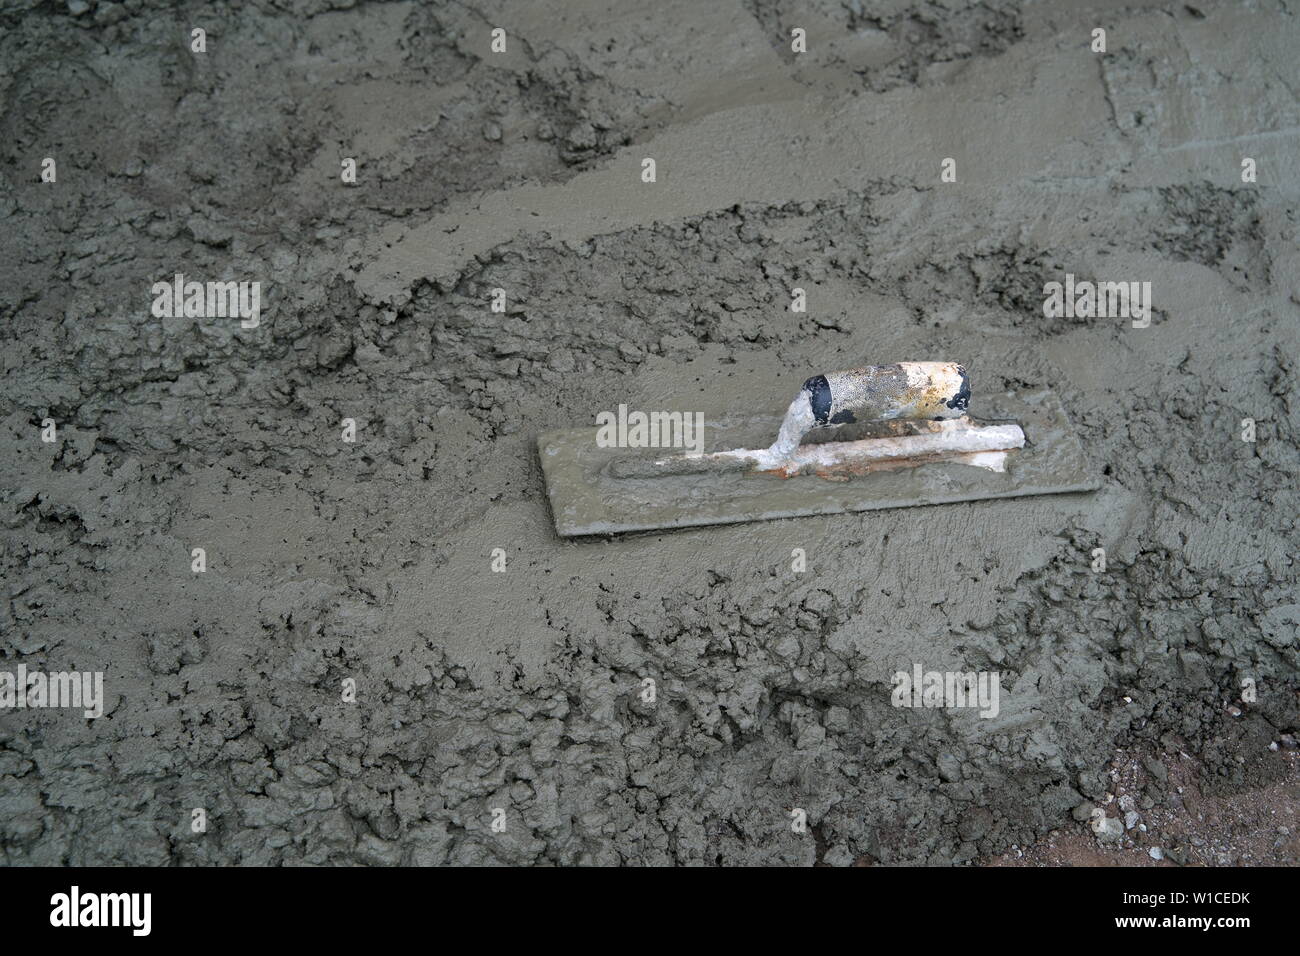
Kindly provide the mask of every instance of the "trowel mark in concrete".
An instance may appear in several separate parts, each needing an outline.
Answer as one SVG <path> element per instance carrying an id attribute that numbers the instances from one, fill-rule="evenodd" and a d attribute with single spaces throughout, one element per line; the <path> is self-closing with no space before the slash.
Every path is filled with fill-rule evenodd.
<path id="1" fill-rule="evenodd" d="M 1269 277 L 1269 258 L 1265 251 L 1263 230 L 1259 215 L 1259 195 L 1257 190 L 1247 187 L 1228 189 L 1206 182 L 1165 187 L 1158 190 L 1166 213 L 1155 221 L 1160 224 L 1153 228 L 1155 246 L 1166 254 L 1213 268 L 1238 287 L 1260 290 L 1267 288 Z"/>
<path id="2" fill-rule="evenodd" d="M 878 93 L 919 82 L 931 65 L 1000 55 L 1024 36 L 1020 2 L 981 1 L 942 5 L 923 1 L 881 12 L 876 4 L 859 2 L 795 2 L 791 0 L 746 0 L 746 5 L 783 59 L 796 68 L 795 75 L 802 78 L 808 66 L 808 82 L 828 82 L 833 75 L 847 71 L 856 74 L 865 88 Z M 791 47 L 791 29 L 801 27 L 808 35 L 806 53 L 795 54 Z"/>

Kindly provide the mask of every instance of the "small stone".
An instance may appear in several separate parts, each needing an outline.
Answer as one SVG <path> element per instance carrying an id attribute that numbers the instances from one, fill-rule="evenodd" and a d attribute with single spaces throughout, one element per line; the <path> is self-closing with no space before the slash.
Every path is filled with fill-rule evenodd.
<path id="1" fill-rule="evenodd" d="M 1135 828 L 1139 821 L 1139 814 L 1135 811 L 1126 812 L 1124 819 L 1124 825 L 1126 830 L 1131 830 Z"/>
<path id="2" fill-rule="evenodd" d="M 1160 847 L 1151 847 L 1148 851 L 1148 855 L 1154 860 L 1158 861 L 1163 860 L 1164 854 Z"/>
<path id="3" fill-rule="evenodd" d="M 129 13 L 121 3 L 100 3 L 95 12 L 95 22 L 99 25 L 112 25 L 125 18 Z"/>
<path id="4" fill-rule="evenodd" d="M 596 131 L 590 123 L 582 122 L 573 126 L 566 135 L 567 141 L 572 148 L 579 150 L 594 149 L 598 142 Z"/>
<path id="5" fill-rule="evenodd" d="M 1133 812 L 1136 808 L 1136 802 L 1133 796 L 1125 794 L 1119 798 L 1118 803 L 1120 810 L 1126 813 Z"/>
<path id="6" fill-rule="evenodd" d="M 573 353 L 568 349 L 561 348 L 554 351 L 548 358 L 548 367 L 555 371 L 563 374 L 571 372 L 576 368 L 576 362 Z"/>
<path id="7" fill-rule="evenodd" d="M 1241 709 L 1235 705 L 1231 705 L 1226 709 L 1230 715 L 1234 717 L 1240 717 L 1243 713 Z"/>
<path id="8" fill-rule="evenodd" d="M 1144 759 L 1144 765 L 1147 771 L 1154 777 L 1161 782 L 1167 782 L 1168 778 L 1168 771 L 1164 764 L 1160 761 L 1154 758 L 1149 757 Z"/>
<path id="9" fill-rule="evenodd" d="M 1124 832 L 1124 826 L 1117 818 L 1107 817 L 1104 810 L 1097 808 L 1093 812 L 1090 822 L 1090 826 L 1099 842 L 1112 844 L 1121 842 Z"/>
<path id="10" fill-rule="evenodd" d="M 825 729 L 819 724 L 812 723 L 805 727 L 796 739 L 795 746 L 797 750 L 809 750 L 819 747 L 825 740 Z"/>
<path id="11" fill-rule="evenodd" d="M 90 4 L 85 0 L 68 0 L 67 5 L 68 12 L 73 16 L 81 16 L 90 10 Z"/>
<path id="12" fill-rule="evenodd" d="M 958 823 L 958 834 L 963 841 L 974 842 L 987 835 L 992 828 L 995 821 L 992 812 L 985 808 L 977 808 L 964 815 Z M 1012 850 L 1018 849 L 1017 845 L 1013 845 Z"/>
<path id="13" fill-rule="evenodd" d="M 483 129 L 483 134 L 484 138 L 490 141 L 500 141 L 502 138 L 502 131 L 500 126 L 494 122 L 488 122 Z"/>
<path id="14" fill-rule="evenodd" d="M 824 862 L 830 866 L 841 867 L 846 867 L 851 866 L 854 861 L 854 857 L 850 849 L 844 844 L 837 844 L 829 849 L 825 855 Z"/>
<path id="15" fill-rule="evenodd" d="M 960 763 L 952 753 L 942 753 L 937 759 L 936 764 L 940 777 L 946 782 L 958 782 L 962 778 Z"/>
<path id="16" fill-rule="evenodd" d="M 1091 817 L 1095 807 L 1091 802 L 1084 802 L 1073 808 L 1071 812 L 1073 819 L 1078 822 L 1087 822 Z"/>

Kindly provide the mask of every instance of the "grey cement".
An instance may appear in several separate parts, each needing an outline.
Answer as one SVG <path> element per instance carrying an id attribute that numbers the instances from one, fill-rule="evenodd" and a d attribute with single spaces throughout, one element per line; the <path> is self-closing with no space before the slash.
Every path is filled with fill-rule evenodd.
<path id="1" fill-rule="evenodd" d="M 1101 771 L 1116 747 L 1183 748 L 1205 761 L 1225 793 L 1268 777 L 1267 742 L 1296 727 L 1300 249 L 1297 245 L 1300 18 L 1288 3 L 754 2 L 264 3 L 171 6 L 10 1 L 0 15 L 0 517 L 4 567 L 0 667 L 105 670 L 107 713 L 96 721 L 56 711 L 0 712 L 0 860 L 8 864 L 959 863 L 1031 842 L 1107 791 Z M 533 443 L 541 430 L 586 425 L 616 404 L 722 413 L 739 400 L 777 415 L 808 373 L 860 364 L 929 359 L 963 362 L 979 389 L 1051 386 L 1067 404 L 1105 482 L 1098 493 L 819 517 L 572 543 L 554 535 Z M 919 661 L 928 669 L 999 670 L 1004 691 L 1000 715 L 892 708 L 889 676 Z M 152 317 L 149 286 L 176 273 L 263 282 L 263 323 Z M 1042 286 L 1066 274 L 1153 282 L 1154 321 L 1044 318 Z M 1259 681 L 1259 701 L 1228 717 L 1244 676 Z M 787 311 L 792 286 L 809 290 L 808 314 Z M 507 54 L 488 54 L 491 27 L 508 29 Z M 208 29 L 209 53 L 188 51 L 191 26 Z M 809 53 L 789 53 L 792 26 L 808 29 Z M 359 158 L 359 185 L 339 182 L 345 156 Z M 58 158 L 58 184 L 38 182 L 45 155 Z M 1088 50 L 1092 27 L 1108 29 L 1108 54 Z M 939 182 L 942 158 L 957 159 L 958 183 Z M 487 309 L 494 287 L 508 290 L 507 314 Z M 790 808 L 804 808 L 812 830 L 792 833 Z M 1242 156 L 1258 161 L 1258 183 L 1240 181 Z M 191 573 L 191 548 L 206 548 L 209 571 Z M 657 159 L 658 183 L 639 181 L 644 156 Z M 357 443 L 340 441 L 342 418 L 358 420 Z M 44 417 L 59 422 L 58 442 L 39 440 Z M 207 810 L 207 833 L 191 832 L 191 809 Z M 1244 417 L 1258 420 L 1257 442 L 1239 440 Z M 1088 568 L 1096 546 L 1108 549 L 1105 573 Z"/>

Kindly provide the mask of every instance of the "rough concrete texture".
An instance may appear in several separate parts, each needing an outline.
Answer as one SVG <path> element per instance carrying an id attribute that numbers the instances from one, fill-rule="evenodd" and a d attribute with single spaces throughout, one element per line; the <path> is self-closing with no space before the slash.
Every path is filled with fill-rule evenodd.
<path id="1" fill-rule="evenodd" d="M 1067 825 L 1082 804 L 1104 803 L 1115 749 L 1193 752 L 1223 796 L 1279 782 L 1289 764 L 1267 745 L 1296 730 L 1300 252 L 1297 245 L 1300 16 L 1283 0 L 1170 2 L 541 0 L 437 5 L 274 0 L 242 5 L 19 1 L 0 12 L 0 443 L 3 668 L 105 670 L 108 713 L 91 722 L 64 711 L 0 712 L 0 859 L 9 864 L 946 863 L 982 860 Z M 533 444 L 539 430 L 586 424 L 616 404 L 717 413 L 740 399 L 778 414 L 808 373 L 832 368 L 909 359 L 962 361 L 980 388 L 1052 386 L 1067 403 L 1106 483 L 1095 495 L 973 503 L 568 543 L 553 533 Z M 263 282 L 262 324 L 151 316 L 150 284 L 173 274 Z M 927 669 L 1000 670 L 1001 714 L 892 708 L 890 675 L 920 661 Z M 1152 282 L 1154 321 L 1044 318 L 1043 285 L 1064 276 Z M 358 158 L 359 184 L 340 183 L 340 159 Z M 793 286 L 809 290 L 807 314 L 788 311 Z M 191 27 L 207 28 L 208 53 L 189 52 Z M 42 157 L 57 158 L 58 183 L 39 182 Z M 790 53 L 791 28 L 808 30 L 808 53 Z M 790 809 L 805 809 L 811 831 L 792 833 Z M 193 547 L 206 548 L 210 570 L 191 573 Z M 342 418 L 357 419 L 357 443 L 340 441 Z M 1088 49 L 1096 26 L 1108 30 L 1104 56 Z M 1258 183 L 1241 182 L 1242 157 L 1257 161 Z M 57 443 L 39 440 L 45 417 L 60 423 Z M 943 158 L 956 159 L 957 183 L 939 182 Z M 657 160 L 657 183 L 641 183 L 642 158 Z M 487 308 L 496 287 L 507 290 L 506 314 Z M 1256 443 L 1240 440 L 1241 419 L 1258 421 Z M 1258 681 L 1258 700 L 1241 702 L 1243 677 Z M 498 25 L 508 52 L 488 52 Z"/>

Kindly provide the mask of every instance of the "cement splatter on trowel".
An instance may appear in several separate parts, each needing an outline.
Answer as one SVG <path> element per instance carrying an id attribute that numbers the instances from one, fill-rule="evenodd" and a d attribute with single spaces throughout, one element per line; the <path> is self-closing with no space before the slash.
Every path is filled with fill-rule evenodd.
<path id="1" fill-rule="evenodd" d="M 594 535 L 1093 490 L 1099 487 L 1058 399 L 1047 389 L 980 397 L 979 418 L 967 414 L 972 396 L 967 370 L 953 363 L 906 362 L 817 375 L 806 380 L 783 418 L 740 416 L 712 424 L 713 452 L 651 456 L 638 455 L 597 440 L 599 431 L 589 428 L 554 431 L 539 435 L 538 447 L 557 532 L 563 536 Z M 767 446 L 754 444 L 775 432 L 776 440 Z"/>

